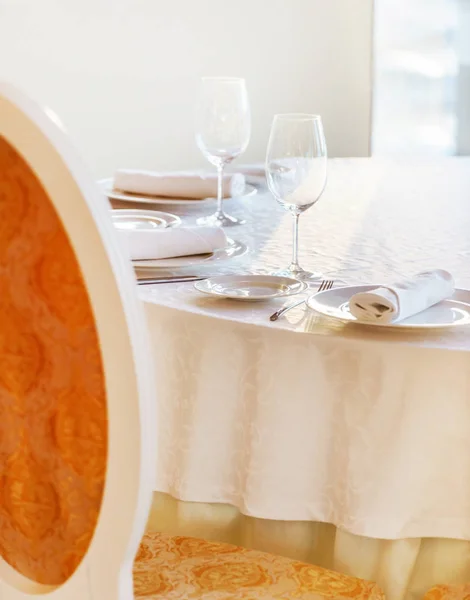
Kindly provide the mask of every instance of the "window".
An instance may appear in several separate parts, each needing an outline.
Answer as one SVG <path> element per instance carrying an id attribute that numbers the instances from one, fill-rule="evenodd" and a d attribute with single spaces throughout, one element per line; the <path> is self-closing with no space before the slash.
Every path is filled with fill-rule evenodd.
<path id="1" fill-rule="evenodd" d="M 463 152 L 465 133 L 465 114 L 459 114 L 459 106 L 465 108 L 470 102 L 470 90 L 465 100 L 465 90 L 470 87 L 470 74 L 466 85 L 462 78 L 464 70 L 458 55 L 463 53 L 459 45 L 462 39 L 461 31 L 465 26 L 464 13 L 470 10 L 470 0 L 375 0 L 375 58 L 372 149 L 374 155 L 403 154 L 449 155 Z"/>

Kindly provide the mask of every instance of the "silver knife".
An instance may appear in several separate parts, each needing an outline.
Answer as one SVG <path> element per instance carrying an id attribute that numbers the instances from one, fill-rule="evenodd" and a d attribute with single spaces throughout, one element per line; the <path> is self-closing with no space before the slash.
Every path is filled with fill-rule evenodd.
<path id="1" fill-rule="evenodd" d="M 166 283 L 177 283 L 197 281 L 209 278 L 209 275 L 203 276 L 191 275 L 186 276 L 182 276 L 154 278 L 150 278 L 138 279 L 137 282 L 138 285 L 146 285 Z"/>

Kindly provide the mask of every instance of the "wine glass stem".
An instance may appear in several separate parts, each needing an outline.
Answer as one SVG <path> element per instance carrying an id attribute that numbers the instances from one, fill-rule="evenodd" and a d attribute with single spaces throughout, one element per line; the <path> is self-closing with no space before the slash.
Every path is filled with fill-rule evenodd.
<path id="1" fill-rule="evenodd" d="M 216 217 L 225 217 L 224 212 L 222 207 L 223 201 L 223 185 L 224 167 L 224 163 L 220 163 L 217 167 L 218 180 L 217 185 L 217 206 Z"/>
<path id="2" fill-rule="evenodd" d="M 289 268 L 290 271 L 297 272 L 301 270 L 301 268 L 298 262 L 298 234 L 299 216 L 299 212 L 292 212 L 293 220 L 293 244 L 292 259 L 291 264 Z"/>

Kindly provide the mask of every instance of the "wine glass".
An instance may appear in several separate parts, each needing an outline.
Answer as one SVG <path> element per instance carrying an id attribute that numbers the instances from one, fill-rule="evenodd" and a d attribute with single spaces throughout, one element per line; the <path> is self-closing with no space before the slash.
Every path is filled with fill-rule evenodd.
<path id="1" fill-rule="evenodd" d="M 275 199 L 287 210 L 291 212 L 293 219 L 293 250 L 291 263 L 287 269 L 277 274 L 307 281 L 320 279 L 322 274 L 305 271 L 298 263 L 298 223 L 300 214 L 317 202 L 325 189 L 327 178 L 327 150 L 321 117 L 317 115 L 303 114 L 279 114 L 274 117 L 269 138 L 266 161 L 266 173 L 268 186 Z"/>
<path id="2" fill-rule="evenodd" d="M 223 77 L 202 77 L 200 96 L 196 114 L 196 141 L 199 148 L 210 163 L 216 166 L 218 175 L 217 198 L 217 210 L 213 215 L 200 218 L 197 222 L 202 225 L 229 226 L 242 224 L 244 221 L 225 214 L 222 206 L 223 200 L 223 178 L 225 166 L 245 151 L 249 143 L 251 128 L 250 108 L 244 79 Z"/>

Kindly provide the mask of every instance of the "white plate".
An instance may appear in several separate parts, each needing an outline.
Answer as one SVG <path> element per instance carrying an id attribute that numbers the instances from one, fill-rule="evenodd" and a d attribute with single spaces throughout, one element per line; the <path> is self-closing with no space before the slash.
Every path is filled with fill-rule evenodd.
<path id="1" fill-rule="evenodd" d="M 226 276 L 219 276 L 196 282 L 193 286 L 200 292 L 211 295 L 243 301 L 254 301 L 269 300 L 278 297 L 285 297 L 297 294 L 308 288 L 307 284 L 291 278 L 283 277 L 259 275 L 228 275 Z"/>
<path id="2" fill-rule="evenodd" d="M 128 230 L 152 230 L 160 228 L 174 227 L 181 224 L 181 219 L 175 215 L 168 213 L 159 211 L 143 210 L 138 209 L 122 210 L 111 210 L 113 222 L 116 228 Z"/>
<path id="3" fill-rule="evenodd" d="M 470 290 L 456 290 L 453 297 L 395 324 L 387 324 L 373 322 L 367 323 L 362 322 L 359 324 L 383 327 L 424 329 L 445 328 L 466 325 L 470 324 Z M 315 294 L 307 299 L 307 306 L 319 313 L 349 323 L 353 322 L 358 323 L 357 319 L 349 312 L 349 300 L 354 294 L 371 290 L 380 286 L 376 285 L 361 285 L 359 286 L 347 286 L 329 290 Z"/>
<path id="4" fill-rule="evenodd" d="M 227 238 L 228 243 L 227 247 L 218 249 L 210 254 L 197 255 L 162 259 L 140 260 L 133 261 L 133 266 L 137 269 L 141 270 L 156 269 L 169 269 L 182 268 L 196 266 L 204 266 L 227 261 L 244 255 L 248 249 L 246 245 L 241 242 Z"/>
<path id="5" fill-rule="evenodd" d="M 115 190 L 113 188 L 113 178 L 108 178 L 98 181 L 98 183 L 102 190 L 109 199 L 121 201 L 141 203 L 165 205 L 190 205 L 194 206 L 205 205 L 215 202 L 215 198 L 210 198 L 199 200 L 177 199 L 142 195 L 138 194 L 133 194 Z M 243 193 L 235 197 L 240 198 L 244 198 L 256 194 L 257 190 L 253 185 L 247 184 Z"/>

